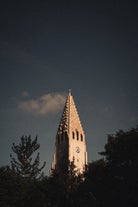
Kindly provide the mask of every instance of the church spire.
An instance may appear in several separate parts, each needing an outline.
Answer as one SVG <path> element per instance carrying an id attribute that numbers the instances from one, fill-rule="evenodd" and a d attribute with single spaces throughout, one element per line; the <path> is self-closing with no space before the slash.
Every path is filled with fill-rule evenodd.
<path id="1" fill-rule="evenodd" d="M 58 131 L 57 133 L 60 134 L 65 131 L 69 134 L 71 130 L 75 130 L 74 128 L 75 126 L 80 128 L 83 133 L 84 133 L 83 130 L 80 120 L 78 113 L 73 97 L 71 93 L 71 92 L 70 88 L 69 91 L 66 101 L 62 115 L 59 126 Z"/>
<path id="2" fill-rule="evenodd" d="M 85 134 L 83 130 L 82 126 L 78 113 L 73 97 L 70 89 L 67 97 L 61 118 L 58 129 L 56 138 L 55 149 L 52 165 L 52 169 L 55 169 L 59 172 L 61 172 L 65 166 L 65 162 L 67 167 L 69 162 L 74 161 L 74 163 L 79 172 L 83 172 L 84 168 L 84 166 L 88 163 L 87 159 L 87 155 L 85 139 Z"/>

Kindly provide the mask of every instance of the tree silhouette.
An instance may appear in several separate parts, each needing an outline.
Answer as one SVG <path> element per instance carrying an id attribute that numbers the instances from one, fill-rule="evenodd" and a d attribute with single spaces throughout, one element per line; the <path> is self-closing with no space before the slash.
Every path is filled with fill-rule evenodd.
<path id="1" fill-rule="evenodd" d="M 137 127 L 125 132 L 122 130 L 118 131 L 115 135 L 109 135 L 107 144 L 105 146 L 105 151 L 100 153 L 100 154 L 105 156 L 106 163 L 107 165 L 108 175 L 107 184 L 109 190 L 110 188 L 110 191 L 105 191 L 109 193 L 107 199 L 109 203 L 109 206 L 128 206 L 126 207 L 133 206 L 137 206 L 138 204 L 137 194 L 138 190 L 138 125 Z M 110 202 L 109 200 L 110 197 Z"/>
<path id="2" fill-rule="evenodd" d="M 45 164 L 45 162 L 42 167 L 39 167 L 39 153 L 37 154 L 36 159 L 31 159 L 34 158 L 33 154 L 40 146 L 37 142 L 37 137 L 33 142 L 30 137 L 22 137 L 19 145 L 13 144 L 12 150 L 17 156 L 16 160 L 11 154 L 12 159 L 11 162 L 12 169 L 7 166 L 0 168 L 0 206 L 5 207 L 47 207 L 59 207 L 63 206 L 70 207 L 82 207 L 84 206 L 89 207 L 93 206 L 94 207 L 123 207 L 138 206 L 138 196 L 137 198 L 138 187 L 138 127 L 137 127 L 125 132 L 121 130 L 113 135 L 109 135 L 107 144 L 105 146 L 105 150 L 99 154 L 105 155 L 105 158 L 89 163 L 84 174 L 85 175 L 79 174 L 74 164 L 74 160 L 65 164 L 65 169 L 61 172 L 54 170 L 51 173 L 49 177 L 43 177 L 43 179 L 34 179 L 40 177 L 41 171 Z M 30 178 L 32 182 L 26 182 Z M 62 161 L 64 165 L 64 160 L 62 160 Z"/>
<path id="3" fill-rule="evenodd" d="M 133 174 L 134 175 L 138 168 L 138 125 L 137 127 L 125 132 L 122 130 L 121 130 L 114 135 L 109 135 L 108 138 L 108 142 L 105 146 L 105 151 L 100 153 L 100 154 L 105 156 L 107 164 L 114 175 L 120 177 L 120 179 L 126 178 L 131 174 Z"/>
<path id="4" fill-rule="evenodd" d="M 40 146 L 37 142 L 37 137 L 33 140 L 32 141 L 31 136 L 22 136 L 21 139 L 21 143 L 17 145 L 16 146 L 13 142 L 12 149 L 12 150 L 16 155 L 18 157 L 14 158 L 13 155 L 10 155 L 11 159 L 11 167 L 15 172 L 23 177 L 30 179 L 36 179 L 41 177 L 42 175 L 41 171 L 45 166 L 46 163 L 44 162 L 42 166 L 42 167 L 39 168 L 40 163 L 39 159 L 39 154 L 38 152 L 36 158 L 33 159 L 33 153 L 38 150 Z"/>

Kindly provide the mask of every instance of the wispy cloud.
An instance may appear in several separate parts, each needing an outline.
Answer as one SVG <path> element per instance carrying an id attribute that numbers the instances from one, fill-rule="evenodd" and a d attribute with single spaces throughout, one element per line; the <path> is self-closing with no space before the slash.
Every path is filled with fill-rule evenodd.
<path id="1" fill-rule="evenodd" d="M 50 113 L 55 113 L 60 111 L 63 107 L 65 103 L 65 95 L 60 93 L 53 93 L 55 94 L 50 93 L 49 94 L 45 94 L 35 99 L 31 99 L 24 101 L 20 101 L 18 105 L 18 108 L 24 111 L 34 113 L 32 114 L 39 115 L 46 115 Z"/>

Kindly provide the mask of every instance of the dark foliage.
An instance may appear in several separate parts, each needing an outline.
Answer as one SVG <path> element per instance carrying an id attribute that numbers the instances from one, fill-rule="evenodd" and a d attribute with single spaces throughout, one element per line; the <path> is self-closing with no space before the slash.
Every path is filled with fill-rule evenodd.
<path id="1" fill-rule="evenodd" d="M 110 189 L 109 194 L 108 194 L 110 199 L 108 199 L 109 205 L 116 206 L 137 206 L 138 204 L 137 194 L 138 190 L 138 127 L 137 127 L 125 132 L 121 130 L 114 135 L 109 135 L 108 139 L 108 143 L 105 146 L 105 151 L 101 153 L 100 154 L 105 156 L 106 160 L 107 169 L 108 173 L 108 177 L 107 181 L 108 189 Z M 113 200 L 115 202 L 112 204 Z"/>
<path id="2" fill-rule="evenodd" d="M 91 163 L 87 166 L 84 175 L 80 175 L 75 169 L 74 162 L 68 163 L 68 172 L 61 174 L 55 171 L 48 177 L 44 177 L 40 180 L 41 179 L 32 179 L 28 182 L 26 178 L 21 175 L 17 173 L 19 171 L 12 170 L 8 167 L 0 167 L 0 206 L 3 207 L 60 207 L 64 206 L 69 207 L 106 207 L 119 207 L 126 206 L 124 207 L 138 206 L 138 200 L 137 196 L 138 188 L 138 127 L 127 132 L 121 131 L 118 132 L 114 135 L 110 135 L 107 143 L 105 146 L 105 151 L 99 154 L 105 155 L 105 159 L 101 159 Z"/>
<path id="3" fill-rule="evenodd" d="M 18 145 L 16 145 L 13 143 L 12 149 L 15 154 L 16 154 L 17 158 L 14 158 L 11 154 L 11 164 L 12 170 L 23 177 L 25 177 L 29 179 L 35 179 L 42 176 L 41 172 L 43 168 L 44 168 L 46 163 L 44 161 L 44 164 L 39 168 L 40 163 L 39 160 L 39 153 L 37 153 L 37 155 L 35 159 L 32 158 L 34 152 L 38 150 L 40 146 L 37 142 L 37 136 L 32 142 L 31 136 L 22 136 L 21 139 L 21 143 Z"/>

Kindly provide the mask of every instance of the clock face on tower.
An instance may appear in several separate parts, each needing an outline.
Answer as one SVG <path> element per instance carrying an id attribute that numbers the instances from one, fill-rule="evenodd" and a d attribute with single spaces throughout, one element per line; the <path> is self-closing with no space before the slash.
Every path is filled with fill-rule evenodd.
<path id="1" fill-rule="evenodd" d="M 76 150 L 77 151 L 75 152 L 80 153 L 80 149 L 77 145 Z"/>

